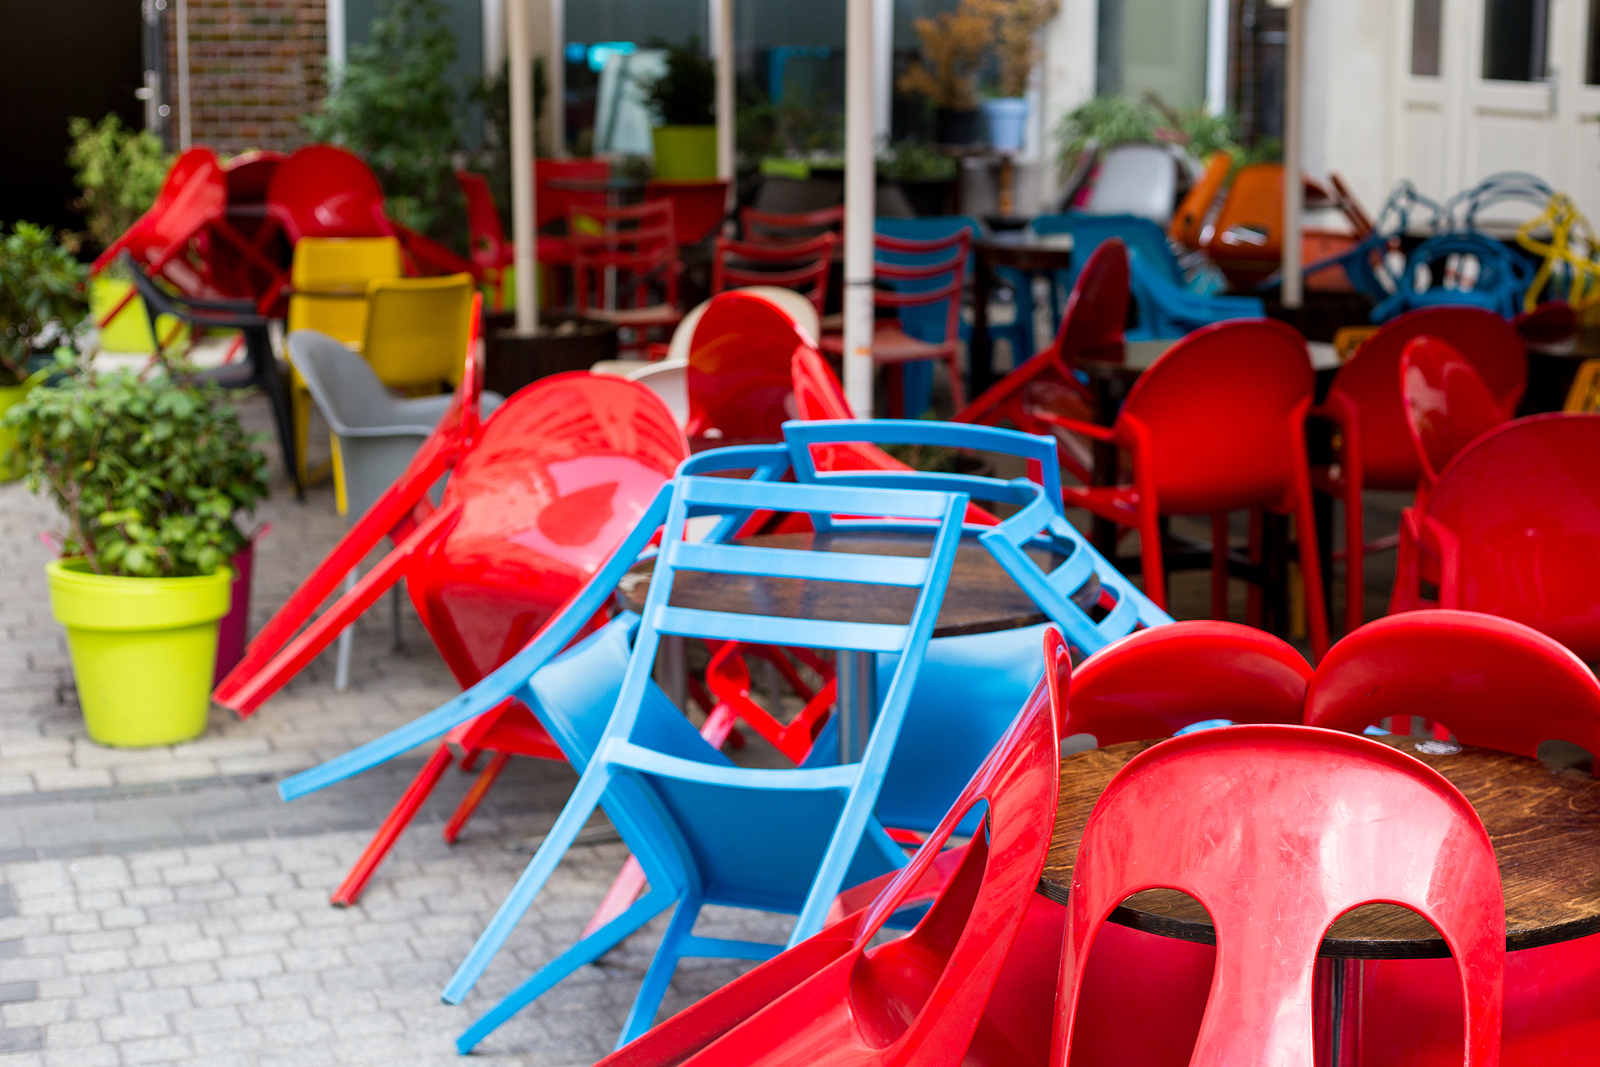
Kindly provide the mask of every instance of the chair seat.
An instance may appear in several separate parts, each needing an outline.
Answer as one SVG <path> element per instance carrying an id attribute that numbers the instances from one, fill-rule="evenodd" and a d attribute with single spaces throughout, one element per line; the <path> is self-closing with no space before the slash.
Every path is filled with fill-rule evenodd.
<path id="1" fill-rule="evenodd" d="M 623 327 L 675 326 L 683 319 L 684 313 L 672 305 L 663 304 L 639 308 L 618 309 L 588 308 L 582 311 L 583 316 L 604 320 Z"/>
<path id="2" fill-rule="evenodd" d="M 875 327 L 872 344 L 872 355 L 875 363 L 888 364 L 947 358 L 955 349 L 955 345 L 949 342 L 935 344 L 914 338 L 906 334 L 896 320 L 879 320 Z M 821 342 L 822 350 L 834 355 L 842 355 L 844 351 L 843 333 L 824 333 Z"/>

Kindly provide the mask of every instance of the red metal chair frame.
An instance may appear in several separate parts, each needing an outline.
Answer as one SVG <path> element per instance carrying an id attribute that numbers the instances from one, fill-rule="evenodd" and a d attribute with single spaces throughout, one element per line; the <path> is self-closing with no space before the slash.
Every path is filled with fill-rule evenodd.
<path id="1" fill-rule="evenodd" d="M 603 318 L 638 332 L 640 346 L 646 330 L 674 326 L 685 316 L 679 305 L 679 279 L 684 267 L 679 260 L 675 218 L 672 201 L 662 200 L 620 207 L 568 208 L 568 242 L 571 248 L 578 315 Z M 603 291 L 611 285 L 620 305 L 627 291 L 628 306 L 614 309 L 604 307 Z M 662 303 L 649 304 L 652 286 L 660 286 Z M 581 232 L 583 226 L 600 225 L 600 234 Z"/>
<path id="2" fill-rule="evenodd" d="M 494 309 L 497 313 L 503 309 L 503 271 L 514 263 L 514 246 L 505 236 L 500 216 L 486 177 L 474 172 L 456 170 L 454 174 L 466 204 L 471 259 L 481 273 L 484 282 L 492 287 L 494 292 Z"/>
<path id="3" fill-rule="evenodd" d="M 824 314 L 833 260 L 838 241 L 837 234 L 829 232 L 803 242 L 777 245 L 769 243 L 741 241 L 719 236 L 714 246 L 711 291 L 713 295 L 736 288 L 748 286 L 773 285 L 797 290 L 807 297 L 816 309 L 820 321 Z M 809 265 L 793 266 L 789 269 L 757 270 L 729 262 L 735 259 L 783 266 L 813 258 Z"/>
<path id="4" fill-rule="evenodd" d="M 845 217 L 845 207 L 841 204 L 807 212 L 793 213 L 767 212 L 748 205 L 741 208 L 739 214 L 739 232 L 747 243 L 795 243 L 811 239 L 817 235 L 809 231 L 824 230 L 842 231 Z M 797 236 L 793 231 L 802 231 Z"/>

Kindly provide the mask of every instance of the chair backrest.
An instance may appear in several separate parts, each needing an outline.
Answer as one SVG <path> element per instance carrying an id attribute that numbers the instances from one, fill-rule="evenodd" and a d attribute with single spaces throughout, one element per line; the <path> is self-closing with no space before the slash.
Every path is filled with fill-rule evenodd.
<path id="1" fill-rule="evenodd" d="M 1388 717 L 1420 716 L 1443 725 L 1462 742 L 1536 758 L 1540 744 L 1556 739 L 1583 746 L 1592 754 L 1600 753 L 1600 682 L 1573 652 L 1548 636 L 1518 622 L 1477 612 L 1435 609 L 1403 613 L 1371 622 L 1339 641 L 1318 666 L 1305 703 L 1305 724 L 1358 733 Z"/>
<path id="2" fill-rule="evenodd" d="M 652 286 L 665 290 L 667 303 L 676 303 L 678 256 L 674 207 L 670 200 L 657 200 L 619 207 L 569 207 L 568 212 L 568 243 L 573 253 L 574 283 L 580 315 L 591 307 L 607 307 L 607 290 L 615 297 L 615 307 L 645 307 L 654 297 Z"/>
<path id="3" fill-rule="evenodd" d="M 830 231 L 809 240 L 786 244 L 740 241 L 720 236 L 715 242 L 711 291 L 715 294 L 743 287 L 782 287 L 798 291 L 809 300 L 819 320 L 825 312 L 831 271 L 838 244 L 838 236 Z M 756 264 L 768 264 L 768 269 L 759 269 Z"/>
<path id="4" fill-rule="evenodd" d="M 1235 159 L 1228 153 L 1219 151 L 1211 155 L 1200 178 L 1191 187 L 1173 217 L 1168 229 L 1168 235 L 1172 241 L 1191 249 L 1201 248 L 1205 219 L 1233 169 Z"/>
<path id="5" fill-rule="evenodd" d="M 1082 663 L 1062 727 L 1063 735 L 1091 734 L 1103 746 L 1170 735 L 1197 723 L 1221 718 L 1236 723 L 1300 724 L 1312 670 L 1306 659 L 1283 640 L 1258 629 L 1220 620 L 1181 621 L 1136 632 L 1101 649 Z"/>
<path id="6" fill-rule="evenodd" d="M 390 236 L 395 232 L 384 214 L 383 190 L 368 165 L 348 150 L 331 145 L 320 144 L 301 147 L 281 162 L 272 176 L 267 192 L 268 211 L 279 221 L 292 244 L 308 237 L 347 238 Z"/>
<path id="7" fill-rule="evenodd" d="M 398 239 L 390 236 L 356 238 L 304 238 L 295 244 L 291 273 L 292 290 L 289 301 L 287 329 L 316 329 L 352 346 L 362 344 L 366 333 L 368 314 L 367 287 L 375 279 L 398 279 L 402 273 L 402 254 Z"/>
<path id="8" fill-rule="evenodd" d="M 728 184 L 727 179 L 693 180 L 652 179 L 646 184 L 645 199 L 667 199 L 673 202 L 677 229 L 676 234 L 679 244 L 686 246 L 697 245 L 717 231 L 727 214 Z"/>
<path id="9" fill-rule="evenodd" d="M 1372 322 L 1383 322 L 1403 312 L 1430 306 L 1464 306 L 1481 308 L 1508 319 L 1515 316 L 1535 272 L 1528 258 L 1497 240 L 1478 232 L 1438 234 L 1425 240 L 1408 254 L 1404 272 L 1397 280 L 1398 289 L 1371 311 Z"/>
<path id="10" fill-rule="evenodd" d="M 1042 235 L 1069 234 L 1073 237 L 1073 267 L 1057 273 L 1057 284 L 1063 292 L 1071 290 L 1083 265 L 1103 242 L 1113 238 L 1121 239 L 1130 252 L 1144 255 L 1154 268 L 1166 274 L 1174 284 L 1182 285 L 1183 274 L 1161 227 L 1149 219 L 1129 214 L 1097 216 L 1075 211 L 1064 214 L 1040 216 L 1030 224 L 1034 232 Z"/>
<path id="11" fill-rule="evenodd" d="M 963 226 L 944 237 L 925 240 L 899 237 L 881 233 L 875 235 L 875 278 L 887 284 L 887 288 L 874 288 L 875 305 L 895 309 L 902 328 L 909 336 L 933 344 L 952 342 L 957 338 L 966 274 L 971 258 L 971 233 Z"/>
<path id="12" fill-rule="evenodd" d="M 1117 145 L 1106 153 L 1086 207 L 1088 213 L 1099 215 L 1134 215 L 1164 226 L 1171 220 L 1176 199 L 1178 163 L 1171 150 L 1164 146 L 1144 144 Z"/>
<path id="13" fill-rule="evenodd" d="M 1273 320 L 1243 320 L 1218 324 L 1195 331 L 1158 357 L 1129 392 L 1115 426 L 1118 442 L 1137 451 L 1135 483 L 1156 495 L 1163 513 L 1205 513 L 1253 505 L 1283 510 L 1293 498 L 1295 481 L 1305 462 L 1303 419 L 1312 397 L 1314 374 L 1303 337 L 1290 326 Z"/>
<path id="14" fill-rule="evenodd" d="M 1484 612 L 1520 621 L 1555 638 L 1587 660 L 1600 660 L 1600 530 L 1600 481 L 1593 458 L 1600 455 L 1600 415 L 1547 414 L 1515 420 L 1479 438 L 1447 465 L 1421 513 L 1425 538 L 1441 556 L 1439 605 Z"/>
<path id="15" fill-rule="evenodd" d="M 1128 248 L 1120 238 L 1113 237 L 1103 242 L 1087 256 L 1068 297 L 1055 345 L 1062 361 L 1069 367 L 1079 358 L 1098 359 L 1118 359 L 1122 354 L 1130 291 Z"/>
<path id="16" fill-rule="evenodd" d="M 367 288 L 368 313 L 361 353 L 382 380 L 390 386 L 403 387 L 459 382 L 471 326 L 471 312 L 475 287 L 470 273 L 442 277 L 420 278 L 374 278 Z"/>
<path id="17" fill-rule="evenodd" d="M 741 236 L 749 242 L 790 243 L 812 239 L 824 232 L 841 230 L 844 223 L 844 206 L 840 204 L 811 211 L 790 213 L 764 211 L 751 206 L 742 207 L 739 214 Z"/>
<path id="18" fill-rule="evenodd" d="M 292 331 L 287 338 L 286 350 L 290 362 L 300 374 L 335 434 L 348 435 L 370 427 L 389 425 L 395 402 L 371 366 L 361 355 L 324 333 L 310 329 Z"/>
<path id="19" fill-rule="evenodd" d="M 1217 932 L 1215 974 L 1192 1060 L 1194 1067 L 1249 1063 L 1310 1064 L 1313 1058 L 1313 976 L 1322 934 L 1345 911 L 1369 902 L 1392 903 L 1418 912 L 1440 932 L 1459 966 L 1464 988 L 1466 1065 L 1478 1067 L 1498 1063 L 1505 945 L 1504 905 L 1493 847 L 1472 805 L 1439 772 L 1388 746 L 1347 734 L 1291 726 L 1251 725 L 1207 731 L 1167 741 L 1135 756 L 1109 783 L 1087 821 L 1073 868 L 1051 1063 L 1065 1065 L 1090 948 L 1112 910 L 1131 894 L 1155 887 L 1178 889 L 1204 905 Z"/>
<path id="20" fill-rule="evenodd" d="M 1422 471 L 1422 489 L 1430 489 L 1449 460 L 1480 435 L 1508 420 L 1511 413 L 1503 409 L 1478 373 L 1449 343 L 1426 335 L 1409 340 L 1400 357 L 1400 391 L 1410 433 Z"/>
<path id="21" fill-rule="evenodd" d="M 691 342 L 687 375 L 689 408 L 688 436 L 701 437 L 715 431 L 727 438 L 777 440 L 782 436 L 783 422 L 794 415 L 791 361 L 797 350 L 815 350 L 816 342 L 777 302 L 741 289 L 715 295 L 704 314 Z"/>
<path id="22" fill-rule="evenodd" d="M 210 222 L 223 216 L 228 200 L 226 177 L 214 153 L 202 145 L 185 151 L 173 162 L 151 207 L 95 260 L 90 269 L 94 275 L 106 269 L 127 249 L 144 270 L 159 270 L 183 250 L 187 243 Z"/>
<path id="23" fill-rule="evenodd" d="M 1130 286 L 1140 314 L 1136 335 L 1142 339 L 1161 338 L 1177 339 L 1202 326 L 1237 319 L 1265 317 L 1265 305 L 1260 298 L 1252 296 L 1213 295 L 1208 297 L 1196 295 L 1174 280 L 1140 249 L 1130 253 Z"/>
<path id="24" fill-rule="evenodd" d="M 280 163 L 287 158 L 286 152 L 255 150 L 232 157 L 224 167 L 229 205 L 264 204 L 271 179 Z"/>
<path id="25" fill-rule="evenodd" d="M 1504 318 L 1479 308 L 1443 307 L 1416 310 L 1387 322 L 1336 372 L 1325 401 L 1327 407 L 1341 409 L 1347 423 L 1355 419 L 1364 484 L 1375 489 L 1412 489 L 1417 484 L 1421 474 L 1398 389 L 1400 354 L 1410 340 L 1428 335 L 1448 343 L 1477 370 L 1504 411 L 1514 410 L 1526 386 L 1527 356 L 1521 340 Z"/>
<path id="26" fill-rule="evenodd" d="M 487 179 L 483 174 L 457 169 L 454 174 L 465 200 L 471 255 L 493 262 L 500 260 L 508 246 L 499 212 Z"/>
<path id="27" fill-rule="evenodd" d="M 947 239 L 962 231 L 968 234 L 971 242 L 976 242 L 985 236 L 986 231 L 980 222 L 971 216 L 961 215 L 929 216 L 911 218 L 877 217 L 874 222 L 875 234 L 895 238 L 922 241 Z M 970 255 L 967 270 L 970 276 L 973 266 Z"/>
<path id="28" fill-rule="evenodd" d="M 681 426 L 688 423 L 687 362 L 667 359 L 649 364 L 625 375 L 628 379 L 645 385 L 661 398 Z"/>
<path id="29" fill-rule="evenodd" d="M 1568 413 L 1600 413 L 1600 359 L 1588 359 L 1581 364 L 1575 375 L 1562 410 Z"/>
<path id="30" fill-rule="evenodd" d="M 605 181 L 611 177 L 611 163 L 599 157 L 563 160 L 539 159 L 535 161 L 535 179 L 537 186 L 536 227 L 541 229 L 555 220 L 567 218 L 570 208 L 578 207 L 586 209 L 607 207 L 607 194 L 602 190 L 578 190 L 555 188 L 550 183 L 555 180 Z"/>

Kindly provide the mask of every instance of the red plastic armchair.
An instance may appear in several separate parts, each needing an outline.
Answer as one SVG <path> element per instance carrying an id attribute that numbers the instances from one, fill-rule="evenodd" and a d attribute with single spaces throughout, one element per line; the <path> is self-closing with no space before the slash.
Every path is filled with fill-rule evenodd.
<path id="1" fill-rule="evenodd" d="M 1051 1063 L 1064 1067 L 1082 1008 L 1080 1000 L 1091 947 L 1113 909 L 1131 894 L 1156 886 L 1181 890 L 1205 906 L 1217 931 L 1216 971 L 1191 1062 L 1196 1067 L 1248 1064 L 1310 1064 L 1313 1060 L 1313 974 L 1322 934 L 1342 912 L 1368 902 L 1391 902 L 1415 910 L 1439 930 L 1462 969 L 1456 1006 L 1465 1009 L 1465 1039 L 1457 1053 L 1469 1067 L 1492 1067 L 1498 1062 L 1505 953 L 1504 905 L 1494 850 L 1472 806 L 1441 774 L 1397 750 L 1348 734 L 1292 726 L 1252 725 L 1203 732 L 1168 741 L 1136 756 L 1112 779 L 1089 818 L 1076 856 L 1064 939 Z"/>
<path id="2" fill-rule="evenodd" d="M 1519 621 L 1552 637 L 1590 663 L 1600 659 L 1600 487 L 1595 457 L 1600 456 L 1600 414 L 1548 414 L 1513 420 L 1488 433 L 1460 452 L 1444 470 L 1428 500 L 1402 514 L 1402 536 L 1390 612 L 1397 613 L 1435 606 L 1483 612 Z"/>
<path id="3" fill-rule="evenodd" d="M 1363 553 L 1387 546 L 1387 541 L 1365 542 L 1362 489 L 1411 490 L 1423 476 L 1398 390 L 1400 354 L 1411 339 L 1425 335 L 1445 341 L 1476 369 L 1503 411 L 1513 412 L 1526 387 L 1527 361 L 1522 341 L 1507 321 L 1483 309 L 1454 306 L 1415 310 L 1389 322 L 1357 349 L 1352 358 L 1336 373 L 1325 399 L 1311 414 L 1329 421 L 1335 433 L 1334 463 L 1311 471 L 1314 489 L 1343 500 L 1345 525 L 1345 632 L 1358 628 L 1363 620 Z"/>
<path id="4" fill-rule="evenodd" d="M 272 176 L 267 192 L 267 207 L 292 244 L 305 237 L 334 238 L 396 236 L 396 231 L 384 213 L 384 194 L 374 174 L 364 161 L 347 150 L 331 145 L 319 144 L 302 147 L 281 162 Z"/>
<path id="5" fill-rule="evenodd" d="M 690 417 L 685 431 L 691 440 L 709 437 L 728 441 L 776 441 L 782 438 L 782 422 L 794 416 L 791 360 L 798 351 L 813 349 L 813 341 L 781 307 L 761 296 L 735 290 L 714 296 L 701 319 L 690 348 L 687 382 Z"/>
<path id="6" fill-rule="evenodd" d="M 1205 513 L 1213 515 L 1213 614 L 1222 616 L 1226 607 L 1226 512 L 1243 507 L 1294 516 L 1313 653 L 1319 658 L 1329 647 L 1303 429 L 1304 419 L 1311 402 L 1314 377 L 1303 338 L 1293 328 L 1277 321 L 1257 320 L 1220 323 L 1196 330 L 1160 356 L 1133 387 L 1111 429 L 1042 412 L 1037 416 L 1067 430 L 1126 449 L 1132 454 L 1133 484 L 1104 487 L 1063 487 L 1064 502 L 1140 532 L 1144 591 L 1157 605 L 1166 606 L 1160 518 L 1164 515 Z"/>
<path id="7" fill-rule="evenodd" d="M 568 242 L 571 247 L 578 315 L 604 319 L 634 332 L 641 347 L 646 330 L 673 327 L 685 317 L 679 305 L 678 288 L 682 265 L 679 261 L 672 202 L 663 200 L 616 208 L 568 208 Z M 608 290 L 616 298 L 607 300 Z"/>
<path id="8" fill-rule="evenodd" d="M 685 247 L 697 245 L 716 232 L 728 214 L 727 206 L 729 183 L 726 179 L 697 180 L 679 180 L 651 179 L 646 183 L 645 200 L 665 199 L 673 202 L 678 244 Z"/>
<path id="9" fill-rule="evenodd" d="M 1402 351 L 1400 361 L 1400 388 L 1407 424 L 1421 470 L 1416 500 L 1423 503 L 1451 458 L 1478 437 L 1510 419 L 1513 413 L 1492 395 L 1480 374 L 1449 343 L 1428 335 L 1412 339 Z"/>
<path id="10" fill-rule="evenodd" d="M 711 292 L 715 294 L 745 286 L 773 285 L 794 289 L 807 297 L 816 309 L 820 321 L 825 313 L 830 275 L 838 241 L 834 233 L 828 232 L 803 242 L 777 245 L 769 243 L 741 241 L 719 236 L 714 247 Z"/>
<path id="11" fill-rule="evenodd" d="M 1093 422 L 1097 399 L 1072 371 L 1078 358 L 1114 360 L 1122 358 L 1130 290 L 1127 250 L 1121 239 L 1113 238 L 1101 243 L 1077 275 L 1055 342 L 1004 377 L 954 416 L 953 421 L 986 425 L 1009 425 L 1026 432 L 1056 436 L 1061 467 L 1087 486 L 1092 480 L 1093 449 L 1083 438 L 1037 416 L 1043 410 L 1080 422 Z"/>
<path id="12" fill-rule="evenodd" d="M 915 1064 L 919 1067 L 953 1067 L 965 1063 L 1041 1063 L 1049 1032 L 1049 975 L 1055 961 L 1048 938 L 1019 938 L 1019 932 L 1035 924 L 1033 913 L 1054 908 L 1035 893 L 1054 825 L 1058 789 L 1057 724 L 1069 683 L 1070 663 L 1058 633 L 1047 631 L 1045 661 L 1053 666 L 940 826 L 870 905 L 765 963 L 601 1061 L 604 1067 L 815 1065 Z M 896 910 L 918 899 L 919 888 L 937 864 L 955 867 L 952 877 L 910 935 L 870 948 L 871 941 Z M 940 853 L 962 818 L 982 801 L 990 807 L 985 829 L 967 846 Z M 1025 1001 L 994 995 L 996 984 L 1021 991 Z"/>
<path id="13" fill-rule="evenodd" d="M 480 272 L 485 283 L 492 287 L 495 312 L 503 310 L 505 294 L 504 270 L 514 262 L 514 246 L 505 236 L 499 212 L 487 179 L 484 175 L 457 169 L 455 177 L 465 199 L 471 259 Z"/>
<path id="14" fill-rule="evenodd" d="M 740 233 L 746 242 L 795 243 L 812 239 L 824 232 L 842 232 L 845 208 L 841 204 L 808 212 L 786 213 L 764 211 L 750 206 L 742 207 L 739 213 Z"/>

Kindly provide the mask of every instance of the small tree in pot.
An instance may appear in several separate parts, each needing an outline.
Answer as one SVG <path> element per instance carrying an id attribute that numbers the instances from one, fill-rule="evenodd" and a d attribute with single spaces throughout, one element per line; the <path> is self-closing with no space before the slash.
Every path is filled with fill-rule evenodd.
<path id="1" fill-rule="evenodd" d="M 987 0 L 963 0 L 957 11 L 940 13 L 936 18 L 917 18 L 913 24 L 921 45 L 921 56 L 899 78 L 896 83 L 901 92 L 924 94 L 936 109 L 936 141 L 957 146 L 977 141 L 978 75 L 992 37 L 994 20 Z"/>
<path id="2" fill-rule="evenodd" d="M 222 390 L 173 371 L 146 381 L 129 372 L 71 377 L 58 386 L 37 388 L 4 419 L 18 437 L 31 489 L 51 495 L 65 519 L 61 558 L 47 565 L 53 614 L 66 628 L 88 735 L 100 743 L 131 746 L 169 744 L 196 736 L 205 730 L 216 650 L 218 621 L 229 609 L 232 574 L 226 563 L 248 543 L 235 521 L 268 493 L 266 458 L 250 443 Z"/>

